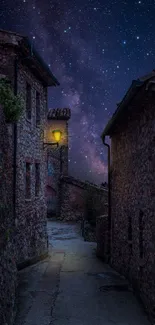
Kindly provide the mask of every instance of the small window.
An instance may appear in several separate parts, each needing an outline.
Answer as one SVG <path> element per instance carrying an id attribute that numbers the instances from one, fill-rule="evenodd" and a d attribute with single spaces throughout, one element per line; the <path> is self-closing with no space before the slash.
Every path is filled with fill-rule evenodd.
<path id="1" fill-rule="evenodd" d="M 131 256 L 133 254 L 132 239 L 132 220 L 131 216 L 128 216 L 128 242 Z"/>
<path id="2" fill-rule="evenodd" d="M 36 92 L 36 125 L 39 125 L 40 123 L 40 94 L 37 90 Z"/>
<path id="3" fill-rule="evenodd" d="M 129 215 L 128 220 L 128 240 L 131 241 L 132 241 L 132 219 Z"/>
<path id="4" fill-rule="evenodd" d="M 35 196 L 38 196 L 40 192 L 40 165 L 41 164 L 37 163 L 35 165 Z"/>
<path id="5" fill-rule="evenodd" d="M 31 164 L 27 162 L 26 163 L 26 177 L 25 175 L 26 179 L 26 194 L 25 192 L 26 199 L 30 199 L 31 197 Z"/>
<path id="6" fill-rule="evenodd" d="M 26 118 L 29 120 L 31 120 L 31 86 L 28 82 L 26 85 Z"/>
<path id="7" fill-rule="evenodd" d="M 140 210 L 139 215 L 139 254 L 140 258 L 143 258 L 143 211 Z"/>

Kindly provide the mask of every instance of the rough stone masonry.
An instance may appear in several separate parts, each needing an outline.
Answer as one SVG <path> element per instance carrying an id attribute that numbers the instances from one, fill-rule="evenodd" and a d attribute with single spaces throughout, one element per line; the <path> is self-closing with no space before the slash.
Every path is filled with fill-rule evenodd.
<path id="1" fill-rule="evenodd" d="M 48 241 L 46 225 L 46 217 L 47 213 L 45 193 L 47 165 L 46 153 L 43 149 L 42 131 L 47 117 L 47 86 L 55 86 L 59 84 L 46 65 L 35 51 L 31 54 L 31 45 L 27 37 L 24 37 L 15 33 L 0 30 L 0 76 L 7 78 L 13 90 L 22 96 L 23 104 L 24 108 L 20 119 L 17 124 L 17 137 L 14 137 L 14 125 L 5 123 L 5 118 L 2 113 L 3 108 L 0 108 L 0 157 L 1 163 L 0 176 L 2 180 L 0 203 L 1 226 L 0 227 L 1 235 L 0 252 L 1 250 L 0 263 L 0 325 L 11 324 L 13 317 L 13 309 L 15 301 L 16 273 L 16 264 L 20 268 L 31 261 L 37 260 L 47 255 L 48 249 Z M 15 215 L 12 211 L 13 193 L 15 193 Z M 14 164 L 15 151 L 14 153 L 15 143 L 17 144 L 16 164 Z M 14 189 L 14 175 L 16 175 L 16 185 Z"/>
<path id="2" fill-rule="evenodd" d="M 113 120 L 109 122 L 103 133 L 104 135 L 110 135 L 111 139 L 111 167 L 110 171 L 111 175 L 111 233 L 109 234 L 111 238 L 111 261 L 112 265 L 118 271 L 129 278 L 131 282 L 140 296 L 154 324 L 155 320 L 155 221 L 155 149 L 155 75 L 155 70 L 149 74 L 134 81 L 113 116 Z M 100 255 L 101 250 L 103 240 L 106 236 L 105 229 L 107 219 L 101 219 L 103 236 L 99 236 L 100 242 L 98 246 Z M 104 248 L 101 253 L 104 255 Z"/>

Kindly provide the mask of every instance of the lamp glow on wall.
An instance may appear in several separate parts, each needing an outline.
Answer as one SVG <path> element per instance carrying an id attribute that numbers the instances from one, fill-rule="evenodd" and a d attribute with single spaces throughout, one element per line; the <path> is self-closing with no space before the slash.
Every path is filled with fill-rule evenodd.
<path id="1" fill-rule="evenodd" d="M 56 145 L 57 147 L 59 146 L 59 142 L 60 142 L 62 136 L 62 132 L 60 130 L 56 129 L 57 130 L 51 130 L 50 128 L 50 133 L 54 134 L 53 135 L 53 139 L 54 137 L 55 142 L 49 142 L 51 141 L 47 142 L 44 142 L 43 144 L 43 148 L 47 147 L 45 146 L 49 146 Z"/>

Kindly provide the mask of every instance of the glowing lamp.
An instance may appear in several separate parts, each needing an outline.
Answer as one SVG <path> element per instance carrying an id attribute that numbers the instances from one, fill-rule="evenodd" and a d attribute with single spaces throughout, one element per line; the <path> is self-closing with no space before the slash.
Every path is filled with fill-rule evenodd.
<path id="1" fill-rule="evenodd" d="M 62 134 L 63 133 L 59 130 L 53 130 L 53 132 L 52 132 L 55 140 L 57 143 L 60 142 Z"/>

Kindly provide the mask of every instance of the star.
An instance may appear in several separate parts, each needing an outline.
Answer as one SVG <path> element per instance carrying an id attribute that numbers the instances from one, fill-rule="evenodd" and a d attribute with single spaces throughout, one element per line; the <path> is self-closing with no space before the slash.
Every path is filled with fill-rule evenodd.
<path id="1" fill-rule="evenodd" d="M 48 91 L 48 107 L 71 107 L 71 117 L 68 122 L 69 142 L 69 161 L 70 167 L 69 174 L 76 175 L 83 180 L 87 177 L 91 182 L 99 183 L 107 177 L 105 170 L 107 166 L 107 156 L 103 148 L 100 136 L 104 128 L 117 108 L 116 103 L 123 98 L 133 79 L 146 74 L 154 67 L 154 32 L 155 27 L 154 10 L 154 0 L 150 1 L 137 0 L 131 1 L 123 0 L 103 1 L 94 1 L 90 0 L 83 2 L 66 0 L 63 5 L 60 0 L 39 1 L 15 0 L 16 5 L 10 5 L 10 0 L 0 0 L 0 7 L 1 29 L 10 30 L 29 37 L 35 46 L 38 53 L 61 84 L 57 87 L 50 87 Z"/>

